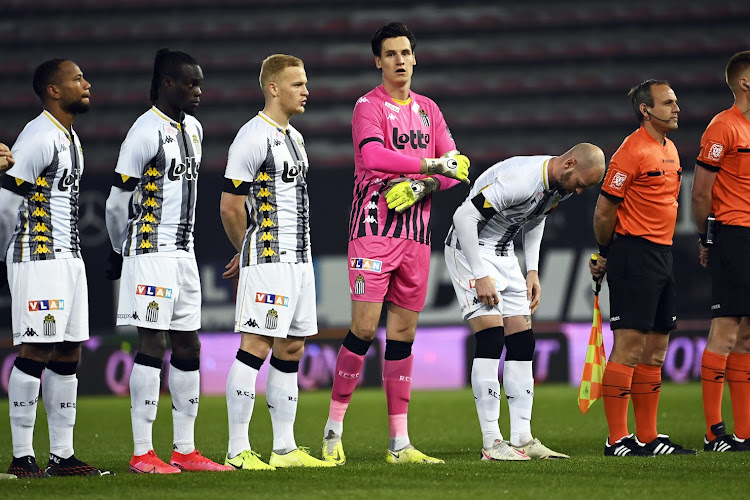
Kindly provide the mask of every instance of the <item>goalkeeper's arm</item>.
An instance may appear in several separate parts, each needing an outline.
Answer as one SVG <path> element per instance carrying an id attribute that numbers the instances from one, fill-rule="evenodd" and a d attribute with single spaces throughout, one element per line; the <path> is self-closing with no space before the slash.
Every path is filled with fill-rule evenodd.
<path id="1" fill-rule="evenodd" d="M 424 174 L 428 175 L 440 174 L 469 184 L 468 173 L 470 163 L 469 159 L 457 151 L 451 151 L 438 158 L 430 158 L 422 159 L 406 156 L 394 151 L 385 148 L 380 141 L 370 141 L 361 147 L 362 158 L 365 166 L 369 169 L 381 172 L 403 175 L 416 174 Z"/>

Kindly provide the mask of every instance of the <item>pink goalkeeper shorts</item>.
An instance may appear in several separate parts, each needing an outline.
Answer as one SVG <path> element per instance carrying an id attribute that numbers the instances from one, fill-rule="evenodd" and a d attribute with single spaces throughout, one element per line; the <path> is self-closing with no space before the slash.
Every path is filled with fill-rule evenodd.
<path id="1" fill-rule="evenodd" d="M 356 301 L 373 302 L 380 302 L 384 299 L 408 310 L 419 312 L 424 308 L 430 264 L 430 246 L 411 240 L 378 236 L 365 236 L 350 241 L 348 247 L 349 279 L 351 299 Z"/>

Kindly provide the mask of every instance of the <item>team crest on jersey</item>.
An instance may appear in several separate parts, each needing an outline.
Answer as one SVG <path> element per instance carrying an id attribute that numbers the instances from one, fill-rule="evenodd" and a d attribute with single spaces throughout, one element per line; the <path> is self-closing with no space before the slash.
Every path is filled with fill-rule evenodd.
<path id="1" fill-rule="evenodd" d="M 280 295 L 265 293 L 261 292 L 257 292 L 255 300 L 256 303 L 263 303 L 286 307 L 290 306 L 289 305 L 289 297 Z"/>
<path id="2" fill-rule="evenodd" d="M 421 109 L 419 111 L 419 115 L 423 125 L 426 127 L 430 127 L 430 121 L 428 116 L 425 110 Z"/>
<path id="3" fill-rule="evenodd" d="M 724 149 L 724 145 L 719 143 L 713 142 L 709 142 L 707 149 L 707 153 L 706 155 L 709 160 L 715 161 L 719 161 L 723 154 Z"/>
<path id="4" fill-rule="evenodd" d="M 384 105 L 391 110 L 397 113 L 400 113 L 400 109 L 399 107 L 388 102 L 384 102 Z"/>
<path id="5" fill-rule="evenodd" d="M 357 295 L 364 295 L 365 293 L 365 280 L 364 276 L 360 274 L 356 277 L 355 281 L 354 294 Z"/>
<path id="6" fill-rule="evenodd" d="M 276 329 L 278 324 L 278 312 L 274 309 L 272 309 L 267 312 L 265 323 L 265 328 L 271 330 Z"/>
<path id="7" fill-rule="evenodd" d="M 56 335 L 56 322 L 54 316 L 51 314 L 47 314 L 44 319 L 43 324 L 43 335 L 46 336 L 51 337 Z"/>
<path id="8" fill-rule="evenodd" d="M 610 181 L 609 186 L 614 189 L 621 190 L 626 180 L 627 180 L 628 174 L 617 169 L 612 169 L 613 173 Z"/>
<path id="9" fill-rule="evenodd" d="M 146 321 L 151 322 L 156 322 L 158 319 L 159 307 L 158 302 L 152 301 L 147 305 Z"/>
<path id="10" fill-rule="evenodd" d="M 360 269 L 380 273 L 382 268 L 382 261 L 369 259 L 357 258 L 350 258 L 350 269 Z"/>
<path id="11" fill-rule="evenodd" d="M 36 311 L 63 310 L 64 310 L 64 300 L 60 299 L 51 299 L 47 300 L 28 301 L 28 310 L 33 312 Z"/>

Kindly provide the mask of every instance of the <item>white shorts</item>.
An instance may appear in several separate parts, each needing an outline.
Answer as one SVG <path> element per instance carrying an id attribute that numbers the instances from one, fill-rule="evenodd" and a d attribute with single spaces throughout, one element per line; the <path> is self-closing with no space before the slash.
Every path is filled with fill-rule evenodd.
<path id="1" fill-rule="evenodd" d="M 116 325 L 127 325 L 156 330 L 195 331 L 201 328 L 201 293 L 199 273 L 194 254 L 183 251 L 140 255 L 124 257 L 120 286 Z"/>
<path id="2" fill-rule="evenodd" d="M 81 258 L 69 258 L 7 264 L 8 276 L 12 299 L 12 320 L 14 345 L 25 343 L 40 343 L 81 342 L 89 339 L 89 329 L 88 292 L 85 265 Z"/>
<path id="3" fill-rule="evenodd" d="M 515 255 L 503 256 L 498 256 L 493 253 L 480 253 L 489 275 L 494 281 L 496 291 L 501 299 L 496 306 L 489 306 L 480 302 L 477 296 L 474 283 L 474 278 L 467 260 L 461 251 L 446 245 L 444 250 L 446 263 L 464 320 L 486 315 L 501 315 L 506 317 L 530 315 L 530 302 L 527 298 L 527 289 L 526 282 L 517 259 Z"/>
<path id="4" fill-rule="evenodd" d="M 240 271 L 235 320 L 235 331 L 256 334 L 269 337 L 285 338 L 289 336 L 298 337 L 305 337 L 317 334 L 316 295 L 314 272 L 312 263 L 269 263 L 242 267 Z"/>

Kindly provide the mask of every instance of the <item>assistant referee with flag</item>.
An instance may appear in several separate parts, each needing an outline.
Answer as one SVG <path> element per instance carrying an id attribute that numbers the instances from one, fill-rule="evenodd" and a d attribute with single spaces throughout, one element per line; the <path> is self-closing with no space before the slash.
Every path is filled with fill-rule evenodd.
<path id="1" fill-rule="evenodd" d="M 648 80 L 630 89 L 629 96 L 640 127 L 627 137 L 611 159 L 594 214 L 594 232 L 600 248 L 600 257 L 590 262 L 591 274 L 601 280 L 607 272 L 610 291 L 610 321 L 614 336 L 613 347 L 603 375 L 603 401 L 610 434 L 604 449 L 604 456 L 620 456 L 670 454 L 697 454 L 672 442 L 667 435 L 656 433 L 657 412 L 661 383 L 661 370 L 666 354 L 670 331 L 676 327 L 676 291 L 673 275 L 671 247 L 675 227 L 682 169 L 676 147 L 665 135 L 678 128 L 678 108 L 676 95 L 665 80 Z M 629 434 L 627 424 L 628 405 L 631 395 L 636 419 L 636 435 Z"/>

